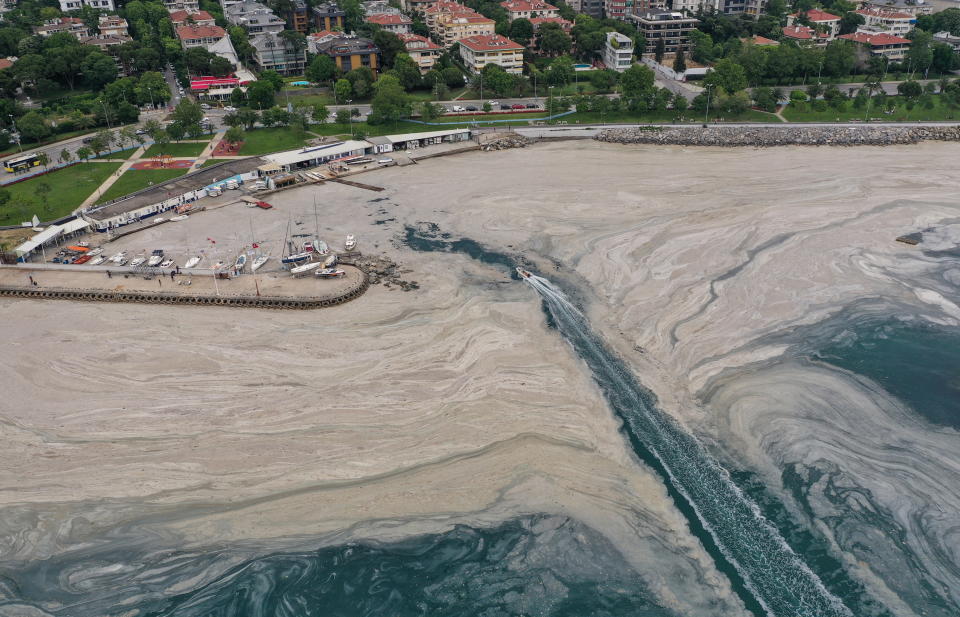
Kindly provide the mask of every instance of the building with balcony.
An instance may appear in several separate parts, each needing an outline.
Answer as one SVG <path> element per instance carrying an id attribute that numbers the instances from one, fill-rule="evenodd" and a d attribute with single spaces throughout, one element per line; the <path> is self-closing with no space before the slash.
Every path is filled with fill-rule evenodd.
<path id="1" fill-rule="evenodd" d="M 497 64 L 508 73 L 518 75 L 522 73 L 524 47 L 501 35 L 493 34 L 483 34 L 466 37 L 460 40 L 459 48 L 462 61 L 469 72 L 477 74 L 488 64 Z"/>
<path id="2" fill-rule="evenodd" d="M 864 18 L 865 23 L 863 25 L 872 30 L 877 31 L 882 31 L 899 36 L 904 36 L 914 28 L 917 20 L 916 16 L 909 13 L 897 11 L 891 11 L 875 8 L 868 8 L 855 11 L 856 14 Z"/>
<path id="3" fill-rule="evenodd" d="M 821 47 L 826 46 L 829 41 L 829 34 L 827 33 L 818 31 L 811 27 L 798 25 L 788 26 L 783 28 L 781 34 L 782 38 L 788 40 L 792 41 L 800 45 Z"/>
<path id="4" fill-rule="evenodd" d="M 410 18 L 398 13 L 379 13 L 367 15 L 365 20 L 369 23 L 378 25 L 382 29 L 396 34 L 411 33 L 413 21 Z"/>
<path id="5" fill-rule="evenodd" d="M 289 29 L 305 34 L 309 33 L 310 25 L 310 12 L 308 7 L 304 0 L 294 0 L 290 4 L 289 8 L 284 12 L 283 17 Z"/>
<path id="6" fill-rule="evenodd" d="M 192 13 L 185 10 L 181 10 L 170 13 L 171 23 L 175 26 L 190 24 L 201 26 L 211 26 L 215 25 L 215 19 L 210 13 L 201 10 Z"/>
<path id="7" fill-rule="evenodd" d="M 448 47 L 466 38 L 474 36 L 490 36 L 495 34 L 496 23 L 492 20 L 474 12 L 458 14 L 444 16 L 439 22 L 437 33 L 443 45 Z"/>
<path id="8" fill-rule="evenodd" d="M 627 70 L 634 62 L 634 44 L 631 38 L 618 32 L 608 32 L 606 35 L 606 41 L 603 50 L 602 58 L 605 66 L 610 69 L 620 72 Z"/>
<path id="9" fill-rule="evenodd" d="M 404 43 L 406 49 L 406 53 L 416 62 L 420 69 L 421 73 L 425 73 L 432 69 L 444 49 L 426 37 L 410 33 L 406 33 L 397 35 Z"/>
<path id="10" fill-rule="evenodd" d="M 855 32 L 851 34 L 839 35 L 838 39 L 848 40 L 857 44 L 863 53 L 860 57 L 867 56 L 884 57 L 889 60 L 900 61 L 904 59 L 911 43 L 909 39 L 886 33 Z"/>
<path id="11" fill-rule="evenodd" d="M 559 9 L 552 5 L 548 4 L 542 0 L 505 0 L 499 4 L 507 11 L 510 22 L 519 18 L 529 19 L 536 17 L 559 17 Z"/>
<path id="12" fill-rule="evenodd" d="M 59 0 L 60 10 L 63 12 L 78 10 L 85 6 L 98 10 L 111 11 L 115 11 L 115 5 L 113 0 Z"/>
<path id="13" fill-rule="evenodd" d="M 265 5 L 253 0 L 245 0 L 225 8 L 225 18 L 232 25 L 243 26 L 251 36 L 262 33 L 280 33 L 286 28 L 286 23 Z"/>
<path id="14" fill-rule="evenodd" d="M 839 33 L 841 17 L 816 9 L 811 9 L 802 14 L 798 13 L 791 14 L 787 16 L 787 26 L 800 25 L 801 18 L 804 18 L 812 24 L 815 29 L 826 34 L 828 41 L 833 40 Z"/>
<path id="15" fill-rule="evenodd" d="M 926 0 L 865 0 L 859 8 L 866 9 L 875 8 L 887 11 L 893 11 L 907 13 L 915 16 L 932 14 L 934 11 L 933 3 Z"/>
<path id="16" fill-rule="evenodd" d="M 306 61 L 306 49 L 297 49 L 291 41 L 281 36 L 277 32 L 269 31 L 250 37 L 249 41 L 254 50 L 253 59 L 261 71 L 266 70 L 273 70 L 282 75 L 297 75 L 303 73 Z"/>
<path id="17" fill-rule="evenodd" d="M 341 34 L 336 37 L 330 38 L 315 46 L 317 53 L 326 55 L 332 58 L 339 69 L 344 73 L 357 68 L 364 67 L 370 68 L 376 76 L 380 69 L 380 50 L 371 40 L 351 35 Z"/>
<path id="18" fill-rule="evenodd" d="M 42 37 L 48 37 L 52 35 L 64 32 L 69 33 L 78 39 L 90 36 L 90 31 L 82 19 L 71 17 L 61 17 L 53 19 L 46 20 L 42 26 L 34 27 L 34 33 Z"/>
<path id="19" fill-rule="evenodd" d="M 98 29 L 101 35 L 106 36 L 116 36 L 120 37 L 129 35 L 128 28 L 128 24 L 126 20 L 116 15 L 101 15 L 98 19 Z"/>
<path id="20" fill-rule="evenodd" d="M 203 47 L 212 51 L 211 47 L 215 44 L 225 39 L 230 40 L 225 30 L 218 26 L 207 26 L 183 25 L 176 28 L 176 33 L 181 42 L 182 48 L 187 49 L 194 47 Z"/>
<path id="21" fill-rule="evenodd" d="M 177 11 L 183 10 L 192 13 L 199 11 L 199 0 L 163 0 L 164 7 L 171 13 Z"/>
<path id="22" fill-rule="evenodd" d="M 668 11 L 651 11 L 636 15 L 631 15 L 630 19 L 635 23 L 639 31 L 645 36 L 645 46 L 642 53 L 654 53 L 658 41 L 663 40 L 665 53 L 675 53 L 681 50 L 686 51 L 690 50 L 689 34 L 699 24 L 698 20 L 678 12 Z"/>
<path id="23" fill-rule="evenodd" d="M 534 32 L 536 33 L 542 25 L 549 24 L 556 24 L 560 26 L 563 31 L 569 34 L 574 24 L 570 21 L 560 17 L 535 17 L 530 19 Z"/>
<path id="24" fill-rule="evenodd" d="M 341 10 L 337 4 L 333 3 L 327 3 L 314 6 L 311 10 L 311 14 L 315 30 L 343 30 L 344 22 L 345 12 Z"/>
<path id="25" fill-rule="evenodd" d="M 321 31 L 312 33 L 307 36 L 308 49 L 310 53 L 315 54 L 319 53 L 317 49 L 317 46 L 327 41 L 340 37 L 344 33 L 327 30 L 323 30 Z"/>

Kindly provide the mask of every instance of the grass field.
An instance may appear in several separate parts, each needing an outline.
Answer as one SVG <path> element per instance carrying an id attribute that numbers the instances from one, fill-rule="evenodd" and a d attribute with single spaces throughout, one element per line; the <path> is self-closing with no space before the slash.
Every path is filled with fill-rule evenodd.
<path id="1" fill-rule="evenodd" d="M 669 110 L 661 112 L 651 111 L 642 113 L 618 112 L 601 113 L 597 112 L 577 112 L 561 118 L 556 121 L 572 124 L 609 124 L 632 123 L 703 123 L 703 116 L 697 112 L 688 110 L 679 120 L 674 111 Z M 710 114 L 709 122 L 721 121 L 730 122 L 781 122 L 779 118 L 773 114 L 751 110 L 739 115 L 726 115 Z"/>
<path id="2" fill-rule="evenodd" d="M 206 167 L 223 162 L 224 162 L 231 159 L 223 159 L 211 158 L 204 162 L 201 166 L 201 168 Z"/>
<path id="3" fill-rule="evenodd" d="M 176 158 L 196 158 L 203 150 L 208 143 L 186 143 L 174 142 L 166 145 L 162 150 L 158 144 L 154 144 L 147 149 L 143 156 L 146 157 L 155 157 L 164 154 L 170 155 Z"/>
<path id="4" fill-rule="evenodd" d="M 129 159 L 138 148 L 139 147 L 132 147 L 127 149 L 109 154 L 104 154 L 98 157 L 93 157 L 99 159 L 122 159 L 124 160 Z"/>
<path id="5" fill-rule="evenodd" d="M 0 210 L 0 224 L 5 225 L 17 224 L 31 218 L 35 213 L 42 220 L 52 220 L 68 214 L 82 203 L 108 177 L 120 167 L 121 163 L 81 163 L 15 184 L 3 187 L 12 197 Z M 37 189 L 43 183 L 50 187 L 46 205 Z"/>
<path id="6" fill-rule="evenodd" d="M 819 112 L 812 110 L 808 103 L 802 107 L 788 104 L 782 111 L 782 115 L 790 122 L 837 122 L 862 121 L 866 118 L 888 122 L 933 121 L 960 119 L 960 109 L 954 109 L 942 104 L 940 96 L 933 96 L 934 108 L 928 109 L 917 103 L 912 110 L 907 109 L 904 100 L 899 97 L 889 97 L 897 103 L 896 108 L 890 113 L 871 104 L 870 108 L 855 109 L 851 102 L 847 102 L 845 110 L 839 111 L 829 108 L 825 111 Z"/>
<path id="7" fill-rule="evenodd" d="M 97 203 L 109 201 L 148 187 L 186 174 L 187 169 L 160 169 L 158 170 L 128 170 L 112 185 L 108 188 L 100 198 Z"/>
<path id="8" fill-rule="evenodd" d="M 299 137 L 290 129 L 286 127 L 275 127 L 273 128 L 261 128 L 248 131 L 244 134 L 244 143 L 238 154 L 243 155 L 258 155 L 278 151 L 292 149 L 303 146 L 308 135 Z"/>

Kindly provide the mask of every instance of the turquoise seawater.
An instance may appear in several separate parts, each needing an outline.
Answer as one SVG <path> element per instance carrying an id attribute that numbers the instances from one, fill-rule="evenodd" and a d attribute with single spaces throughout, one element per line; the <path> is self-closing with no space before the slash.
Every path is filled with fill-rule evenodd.
<path id="1" fill-rule="evenodd" d="M 940 425 L 960 428 L 960 328 L 938 325 L 922 319 L 909 320 L 887 318 L 862 320 L 838 334 L 812 357 L 871 379 L 910 408 L 931 422 Z"/>

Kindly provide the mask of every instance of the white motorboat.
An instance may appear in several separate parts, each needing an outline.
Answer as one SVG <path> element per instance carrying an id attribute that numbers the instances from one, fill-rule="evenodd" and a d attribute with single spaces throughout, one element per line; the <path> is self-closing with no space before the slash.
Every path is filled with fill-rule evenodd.
<path id="1" fill-rule="evenodd" d="M 350 251 L 354 250 L 357 245 L 357 241 L 354 235 L 347 235 L 345 242 L 345 250 Z"/>
<path id="2" fill-rule="evenodd" d="M 213 268 L 214 270 L 218 270 L 222 268 L 224 266 L 224 262 L 222 261 L 218 261 L 214 264 Z"/>
<path id="3" fill-rule="evenodd" d="M 153 251 L 147 263 L 148 267 L 155 267 L 159 265 L 164 259 L 164 253 L 162 249 L 158 249 Z"/>
<path id="4" fill-rule="evenodd" d="M 170 259 L 166 259 L 168 260 L 163 261 L 160 265 L 161 268 L 169 268 L 173 266 L 174 264 L 174 260 Z"/>
<path id="5" fill-rule="evenodd" d="M 517 266 L 516 270 L 519 275 L 523 278 L 528 279 L 532 276 L 530 272 L 523 269 Z"/>
<path id="6" fill-rule="evenodd" d="M 188 215 L 183 214 L 183 215 L 174 216 L 169 220 L 172 222 L 182 221 L 188 219 Z"/>
<path id="7" fill-rule="evenodd" d="M 84 241 L 81 241 L 76 243 L 76 246 L 81 246 L 79 247 L 87 248 L 89 247 L 89 243 Z"/>
<path id="8" fill-rule="evenodd" d="M 158 217 L 153 220 L 154 225 L 155 224 L 158 224 L 166 222 L 166 219 L 162 217 Z"/>
<path id="9" fill-rule="evenodd" d="M 198 265 L 202 258 L 201 256 L 196 256 L 187 260 L 184 266 L 185 269 L 189 269 L 194 267 Z"/>
<path id="10" fill-rule="evenodd" d="M 321 278 L 335 278 L 345 276 L 346 272 L 343 270 L 331 268 L 326 268 L 317 271 L 316 275 Z"/>
<path id="11" fill-rule="evenodd" d="M 110 261 L 118 264 L 122 261 L 124 261 L 127 253 L 126 251 L 122 251 L 110 257 Z"/>
<path id="12" fill-rule="evenodd" d="M 87 253 L 89 256 L 94 257 L 100 255 L 103 251 L 102 247 L 98 247 L 93 249 Z"/>
<path id="13" fill-rule="evenodd" d="M 297 276 L 308 273 L 318 268 L 322 265 L 320 262 L 313 262 L 294 267 L 290 270 L 291 274 Z"/>
<path id="14" fill-rule="evenodd" d="M 89 262 L 90 265 L 99 265 L 106 261 L 106 258 L 102 256 L 98 256 Z"/>
<path id="15" fill-rule="evenodd" d="M 314 250 L 320 255 L 325 255 L 329 253 L 329 247 L 325 242 L 321 240 L 317 240 L 314 244 Z"/>
<path id="16" fill-rule="evenodd" d="M 133 259 L 130 263 L 131 267 L 136 267 L 141 265 L 148 260 L 145 255 L 139 255 Z"/>
<path id="17" fill-rule="evenodd" d="M 270 254 L 265 254 L 267 255 L 262 255 L 258 256 L 253 260 L 251 268 L 254 272 L 261 268 L 270 258 Z"/>
<path id="18" fill-rule="evenodd" d="M 245 266 L 247 261 L 247 257 L 245 254 L 241 253 L 237 258 L 234 265 L 234 269 L 236 273 L 242 272 Z"/>
<path id="19" fill-rule="evenodd" d="M 323 268 L 331 268 L 336 265 L 338 261 L 338 257 L 334 254 L 327 257 L 323 262 Z"/>

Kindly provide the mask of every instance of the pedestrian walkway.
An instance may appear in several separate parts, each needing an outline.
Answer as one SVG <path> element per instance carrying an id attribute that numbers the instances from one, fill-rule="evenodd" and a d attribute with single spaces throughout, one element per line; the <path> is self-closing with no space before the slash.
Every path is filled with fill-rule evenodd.
<path id="1" fill-rule="evenodd" d="M 139 162 L 140 158 L 146 150 L 146 146 L 140 146 L 128 160 L 124 161 L 114 174 L 110 175 L 80 206 L 80 210 L 92 206 L 106 190 L 116 182 L 122 174 L 129 170 L 135 163 Z"/>
<path id="2" fill-rule="evenodd" d="M 207 145 L 194 162 L 187 173 L 200 169 L 206 161 L 210 159 L 218 143 L 224 138 L 227 129 L 221 129 L 211 138 Z M 225 158 L 234 158 L 232 157 L 222 157 Z"/>

